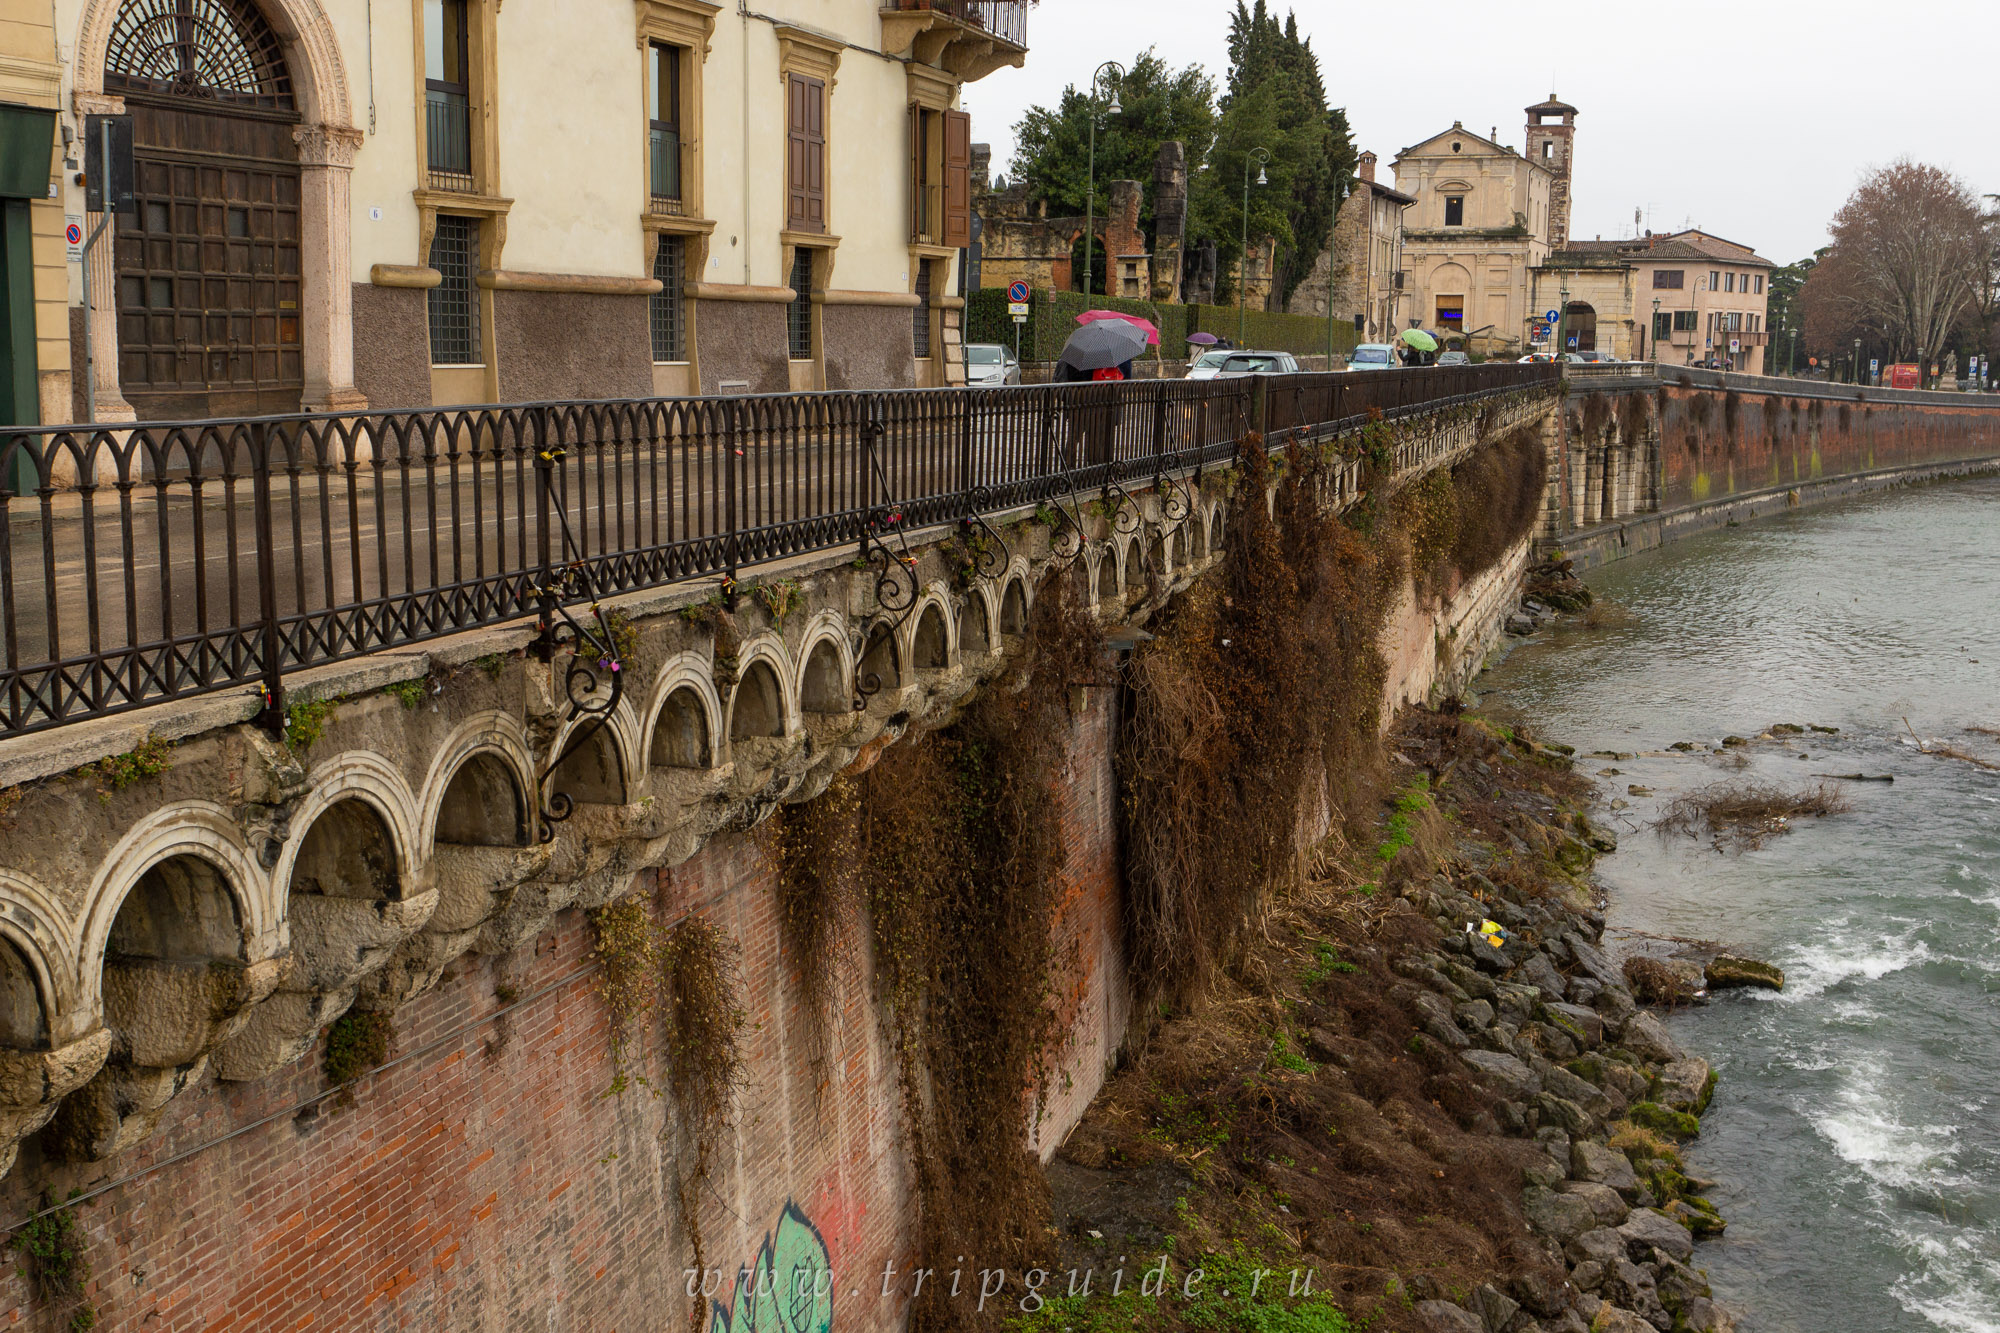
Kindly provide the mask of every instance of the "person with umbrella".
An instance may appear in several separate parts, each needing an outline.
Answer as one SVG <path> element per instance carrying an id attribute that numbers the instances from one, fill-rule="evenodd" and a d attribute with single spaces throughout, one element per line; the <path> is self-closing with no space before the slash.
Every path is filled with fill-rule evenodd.
<path id="1" fill-rule="evenodd" d="M 1400 340 L 1403 345 L 1402 354 L 1406 365 L 1426 365 L 1433 364 L 1438 343 L 1435 337 L 1420 329 L 1413 328 L 1404 332 Z"/>
<path id="2" fill-rule="evenodd" d="M 1056 380 L 1067 384 L 1094 379 L 1126 379 L 1132 360 L 1148 346 L 1150 325 L 1127 316 L 1096 312 L 1110 317 L 1092 319 L 1070 335 L 1058 360 Z M 1106 388 L 1095 391 L 1079 390 L 1063 396 L 1077 405 L 1070 411 L 1064 458 L 1068 466 L 1105 464 L 1111 460 L 1113 436 L 1118 422 L 1121 399 L 1117 390 Z"/>

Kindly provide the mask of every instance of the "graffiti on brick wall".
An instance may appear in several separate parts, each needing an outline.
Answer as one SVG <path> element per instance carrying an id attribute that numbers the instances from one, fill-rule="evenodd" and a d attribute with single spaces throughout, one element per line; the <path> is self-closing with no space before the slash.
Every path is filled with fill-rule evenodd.
<path id="1" fill-rule="evenodd" d="M 788 1200 L 775 1226 L 766 1236 L 753 1263 L 738 1270 L 732 1303 L 714 1302 L 710 1333 L 831 1333 L 833 1292 L 830 1253 L 821 1233 L 795 1202 Z"/>

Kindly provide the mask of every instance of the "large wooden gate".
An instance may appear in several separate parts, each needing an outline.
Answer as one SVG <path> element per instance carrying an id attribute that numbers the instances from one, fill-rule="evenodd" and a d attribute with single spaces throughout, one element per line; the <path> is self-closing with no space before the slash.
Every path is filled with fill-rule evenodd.
<path id="1" fill-rule="evenodd" d="M 119 220 L 115 248 L 120 378 L 124 393 L 143 419 L 195 418 L 298 410 L 302 385 L 299 173 L 291 130 L 297 119 L 281 50 L 259 12 L 246 0 L 128 0 L 112 39 L 106 84 L 124 93 L 133 116 L 137 215 Z"/>

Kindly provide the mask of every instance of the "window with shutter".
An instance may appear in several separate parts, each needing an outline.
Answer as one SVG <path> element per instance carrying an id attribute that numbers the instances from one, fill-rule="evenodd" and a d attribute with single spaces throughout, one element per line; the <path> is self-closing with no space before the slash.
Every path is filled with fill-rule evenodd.
<path id="1" fill-rule="evenodd" d="M 944 148 L 942 244 L 955 247 L 969 246 L 971 238 L 971 206 L 970 183 L 971 147 L 970 117 L 966 113 L 946 110 L 943 114 Z"/>
<path id="2" fill-rule="evenodd" d="M 795 74 L 787 76 L 787 227 L 792 231 L 826 232 L 825 175 L 825 86 L 824 81 Z"/>

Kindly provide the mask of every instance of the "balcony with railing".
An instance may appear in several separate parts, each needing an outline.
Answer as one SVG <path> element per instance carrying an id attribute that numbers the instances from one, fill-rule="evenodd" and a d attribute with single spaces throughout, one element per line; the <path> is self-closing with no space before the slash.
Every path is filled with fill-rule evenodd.
<path id="1" fill-rule="evenodd" d="M 682 184 L 682 144 L 678 129 L 654 124 L 649 129 L 649 171 L 650 211 L 656 215 L 679 216 L 685 211 Z"/>
<path id="2" fill-rule="evenodd" d="M 430 189 L 475 194 L 478 187 L 472 167 L 469 98 L 463 93 L 432 88 L 426 91 L 426 143 L 427 183 Z"/>
<path id="3" fill-rule="evenodd" d="M 1019 67 L 1025 62 L 1028 0 L 886 0 L 881 10 L 883 49 L 892 55 L 942 67 L 964 82 L 972 82 L 1003 66 Z"/>

